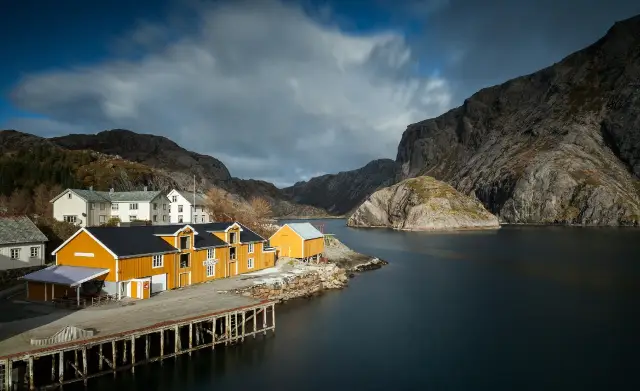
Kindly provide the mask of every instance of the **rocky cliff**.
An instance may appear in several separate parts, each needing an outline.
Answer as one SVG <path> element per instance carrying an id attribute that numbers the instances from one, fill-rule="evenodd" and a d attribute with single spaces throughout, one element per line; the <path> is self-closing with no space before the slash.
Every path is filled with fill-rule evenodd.
<path id="1" fill-rule="evenodd" d="M 492 212 L 508 223 L 548 223 L 610 225 L 639 225 L 640 214 L 640 15 L 616 24 L 596 43 L 543 70 L 478 92 L 466 100 L 463 105 L 438 117 L 410 125 L 401 137 L 396 162 L 402 164 L 402 178 L 429 175 L 451 184 L 462 193 L 476 197 Z"/>
<path id="2" fill-rule="evenodd" d="M 391 185 L 398 174 L 400 166 L 390 159 L 379 159 L 371 162 L 359 169 L 316 177 L 304 182 L 299 182 L 290 187 L 283 189 L 284 193 L 292 197 L 296 202 L 315 206 L 324 209 L 333 214 L 340 215 L 350 212 L 362 202 L 366 197 L 379 188 Z"/>
<path id="3" fill-rule="evenodd" d="M 347 225 L 355 227 L 387 227 L 404 230 L 439 230 L 499 228 L 499 223 L 497 218 L 486 210 L 476 199 L 463 195 L 447 184 L 426 176 L 407 179 L 395 185 L 377 191 L 370 196 L 363 204 L 358 207 L 348 220 Z"/>

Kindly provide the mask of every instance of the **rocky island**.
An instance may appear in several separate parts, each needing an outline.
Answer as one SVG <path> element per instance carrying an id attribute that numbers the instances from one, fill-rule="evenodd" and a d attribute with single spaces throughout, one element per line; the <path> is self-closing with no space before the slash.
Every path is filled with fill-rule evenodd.
<path id="1" fill-rule="evenodd" d="M 403 230 L 445 230 L 468 229 L 491 229 L 500 227 L 497 217 L 488 212 L 479 201 L 458 192 L 452 186 L 428 176 L 423 176 L 404 180 L 395 185 L 377 191 L 360 205 L 347 221 L 347 225 L 354 227 L 385 227 Z"/>

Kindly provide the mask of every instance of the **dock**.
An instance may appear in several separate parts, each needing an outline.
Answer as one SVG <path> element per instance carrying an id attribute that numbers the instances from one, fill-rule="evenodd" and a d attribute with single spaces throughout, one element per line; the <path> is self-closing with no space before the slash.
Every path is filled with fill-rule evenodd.
<path id="1" fill-rule="evenodd" d="M 127 370 L 134 372 L 137 366 L 191 353 L 198 349 L 214 349 L 218 346 L 243 342 L 245 338 L 266 335 L 268 331 L 275 332 L 275 302 L 228 294 L 218 294 L 217 290 L 227 289 L 231 286 L 242 285 L 242 281 L 228 279 L 217 284 L 200 284 L 176 291 L 164 292 L 150 299 L 124 303 L 116 303 L 75 311 L 40 306 L 34 309 L 39 315 L 11 321 L 0 322 L 0 391 L 55 389 L 74 382 L 85 382 L 92 378 Z M 11 311 L 13 309 L 0 307 L 0 311 Z"/>

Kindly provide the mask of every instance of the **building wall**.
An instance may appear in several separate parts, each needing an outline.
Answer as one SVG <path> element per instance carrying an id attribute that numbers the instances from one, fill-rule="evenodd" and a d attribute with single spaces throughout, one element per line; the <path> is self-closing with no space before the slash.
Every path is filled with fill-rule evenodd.
<path id="1" fill-rule="evenodd" d="M 5 270 L 37 266 L 44 265 L 45 247 L 44 243 L 24 243 L 22 244 L 12 244 L 0 245 L 0 270 Z M 20 248 L 20 255 L 18 260 L 11 259 L 11 250 L 16 248 Z M 38 257 L 31 258 L 31 247 L 38 247 Z"/>
<path id="2" fill-rule="evenodd" d="M 97 226 L 108 221 L 111 215 L 111 202 L 89 202 L 88 207 L 89 211 L 87 221 L 87 226 Z M 105 221 L 101 221 L 101 217 L 102 215 Z"/>
<path id="3" fill-rule="evenodd" d="M 152 255 L 130 258 L 118 259 L 118 273 L 119 281 L 127 281 L 133 279 L 149 277 L 155 275 L 168 274 L 167 283 L 167 289 L 170 289 L 174 288 L 172 279 L 170 277 L 175 269 L 175 254 L 169 253 L 171 254 L 163 254 L 163 266 L 155 268 L 153 266 Z"/>
<path id="4" fill-rule="evenodd" d="M 81 232 L 56 253 L 56 264 L 60 265 L 77 266 L 92 267 L 110 269 L 110 272 L 106 276 L 105 280 L 113 282 L 116 281 L 116 262 L 113 256 L 103 247 L 94 240 L 90 235 L 85 232 Z"/>
<path id="5" fill-rule="evenodd" d="M 27 282 L 27 299 L 35 301 L 44 301 L 48 299 L 45 295 L 46 287 L 46 283 L 34 282 Z"/>
<path id="6" fill-rule="evenodd" d="M 174 224 L 179 223 L 179 216 L 182 216 L 183 220 L 182 222 L 186 224 L 189 223 L 207 223 L 211 221 L 203 206 L 197 206 L 193 208 L 192 200 L 186 198 L 173 189 L 168 195 L 170 206 L 170 221 Z M 176 198 L 176 202 L 172 202 L 174 195 Z M 182 206 L 182 212 L 179 212 L 180 206 Z"/>
<path id="7" fill-rule="evenodd" d="M 77 224 L 82 227 L 87 226 L 87 216 L 83 216 L 83 214 L 87 214 L 88 210 L 85 200 L 81 198 L 74 193 L 68 190 L 63 193 L 64 194 L 53 203 L 53 218 L 59 221 L 63 221 L 65 215 L 75 215 L 78 222 Z M 68 198 L 68 193 L 71 193 L 71 198 Z"/>
<path id="8" fill-rule="evenodd" d="M 315 238 L 317 239 L 304 240 L 304 257 L 306 258 L 315 256 L 324 252 L 324 238 Z"/>
<path id="9" fill-rule="evenodd" d="M 149 220 L 151 220 L 153 225 L 160 225 L 169 224 L 170 222 L 169 211 L 170 213 L 170 203 L 168 198 L 164 195 L 160 195 L 150 202 L 150 216 Z"/>
<path id="10" fill-rule="evenodd" d="M 270 245 L 277 248 L 282 256 L 297 258 L 303 258 L 303 239 L 288 226 L 286 224 L 269 239 Z"/>

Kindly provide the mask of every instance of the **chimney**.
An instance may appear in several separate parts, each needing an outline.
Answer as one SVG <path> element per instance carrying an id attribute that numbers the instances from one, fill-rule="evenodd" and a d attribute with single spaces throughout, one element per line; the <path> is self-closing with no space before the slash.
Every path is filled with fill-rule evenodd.
<path id="1" fill-rule="evenodd" d="M 147 191 L 147 186 L 144 186 L 143 191 L 147 192 L 145 191 Z"/>
<path id="2" fill-rule="evenodd" d="M 110 193 L 114 193 L 114 188 L 110 188 Z"/>

